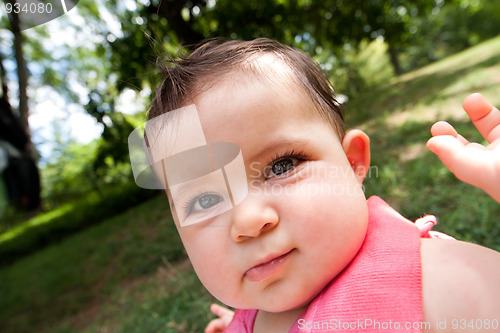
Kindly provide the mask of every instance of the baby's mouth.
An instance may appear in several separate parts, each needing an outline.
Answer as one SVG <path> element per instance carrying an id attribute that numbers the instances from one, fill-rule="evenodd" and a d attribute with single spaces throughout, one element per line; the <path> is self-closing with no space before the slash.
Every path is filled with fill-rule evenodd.
<path id="1" fill-rule="evenodd" d="M 261 281 L 273 275 L 278 272 L 285 262 L 294 251 L 296 249 L 293 249 L 285 253 L 277 256 L 273 256 L 269 259 L 265 259 L 264 262 L 256 265 L 246 271 L 244 276 L 250 281 L 255 281 L 253 282 Z"/>

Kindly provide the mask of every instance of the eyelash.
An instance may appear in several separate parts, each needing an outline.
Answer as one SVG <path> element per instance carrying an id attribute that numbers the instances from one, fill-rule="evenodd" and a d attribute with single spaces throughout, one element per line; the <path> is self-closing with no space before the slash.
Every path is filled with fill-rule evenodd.
<path id="1" fill-rule="evenodd" d="M 201 195 L 199 194 L 195 194 L 197 195 L 190 195 L 181 205 L 182 208 L 186 215 L 186 216 L 190 215 L 193 206 L 195 201 L 193 201 Z"/>
<path id="2" fill-rule="evenodd" d="M 289 159 L 295 159 L 299 162 L 296 164 L 298 164 L 309 159 L 309 157 L 303 152 L 305 151 L 298 151 L 298 152 L 293 149 L 292 149 L 280 154 L 276 154 L 275 156 L 270 163 L 267 164 L 266 169 L 272 169 L 272 166 L 282 160 Z M 272 177 L 266 177 L 266 179 L 270 179 Z M 285 172 L 283 175 L 288 173 L 289 172 Z M 278 177 L 281 176 L 280 174 Z"/>

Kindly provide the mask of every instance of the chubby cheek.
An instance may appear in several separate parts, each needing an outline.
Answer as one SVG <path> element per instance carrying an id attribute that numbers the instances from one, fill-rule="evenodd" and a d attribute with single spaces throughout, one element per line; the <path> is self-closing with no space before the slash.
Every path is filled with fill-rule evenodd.
<path id="1" fill-rule="evenodd" d="M 308 257 L 309 261 L 305 263 L 305 268 L 311 272 L 321 273 L 331 279 L 346 267 L 359 250 L 366 234 L 368 219 L 368 211 L 365 197 L 360 185 L 352 174 L 347 173 L 347 176 L 331 177 L 312 177 L 302 184 L 295 198 L 287 199 L 287 207 L 283 207 L 283 212 L 288 215 L 285 220 L 289 219 L 294 221 L 295 226 L 294 234 L 301 251 Z M 324 184 L 334 184 L 328 187 Z M 314 190 L 319 186 L 320 190 Z M 308 197 L 303 197 L 306 193 Z"/>
<path id="2" fill-rule="evenodd" d="M 225 304 L 231 304 L 236 290 L 238 279 L 236 274 L 234 262 L 235 262 L 234 253 L 231 249 L 229 243 L 224 242 L 225 228 L 221 227 L 210 227 L 206 228 L 194 226 L 178 228 L 179 233 L 189 258 L 198 277 L 204 286 L 212 295 Z"/>
<path id="3" fill-rule="evenodd" d="M 324 205 L 313 205 L 306 210 L 302 212 L 299 227 L 303 230 L 302 235 L 307 237 L 301 242 L 306 245 L 313 246 L 317 244 L 322 246 L 324 251 L 329 250 L 340 250 L 344 248 L 356 247 L 359 242 L 359 239 L 363 240 L 366 232 L 368 216 L 366 204 L 366 200 L 349 197 L 340 198 L 336 197 L 321 197 L 311 200 L 326 201 Z M 342 201 L 334 201 L 339 198 Z"/>

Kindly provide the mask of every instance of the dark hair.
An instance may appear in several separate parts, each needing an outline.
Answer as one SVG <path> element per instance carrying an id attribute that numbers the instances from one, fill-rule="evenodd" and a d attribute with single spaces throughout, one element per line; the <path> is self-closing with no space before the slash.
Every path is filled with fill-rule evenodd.
<path id="1" fill-rule="evenodd" d="M 192 53 L 177 60 L 172 59 L 165 61 L 159 59 L 157 63 L 163 79 L 157 90 L 149 112 L 148 120 L 172 110 L 178 109 L 186 104 L 198 94 L 203 91 L 202 87 L 206 87 L 220 80 L 220 77 L 231 73 L 245 66 L 251 58 L 266 54 L 273 54 L 290 68 L 298 83 L 303 87 L 305 92 L 315 104 L 321 115 L 325 117 L 330 124 L 342 139 L 345 133 L 342 110 L 334 95 L 333 88 L 319 65 L 309 56 L 303 52 L 273 40 L 265 38 L 261 38 L 250 41 L 242 41 L 236 40 L 224 41 L 220 39 L 211 39 L 199 45 Z"/>

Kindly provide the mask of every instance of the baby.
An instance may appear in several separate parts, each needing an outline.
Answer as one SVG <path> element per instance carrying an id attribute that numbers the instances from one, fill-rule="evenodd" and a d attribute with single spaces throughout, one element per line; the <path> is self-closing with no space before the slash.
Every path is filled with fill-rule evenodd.
<path id="1" fill-rule="evenodd" d="M 151 107 L 145 138 L 149 161 L 168 197 L 177 229 L 198 277 L 210 293 L 223 303 L 237 309 L 235 313 L 214 306 L 213 311 L 221 317 L 209 324 L 206 331 L 251 332 L 318 332 L 323 331 L 380 332 L 384 331 L 429 332 L 498 330 L 500 318 L 500 253 L 479 246 L 454 240 L 433 239 L 428 232 L 433 223 L 431 217 L 418 227 L 402 217 L 378 197 L 366 198 L 361 187 L 370 165 L 369 137 L 359 129 L 345 133 L 342 113 L 328 81 L 317 64 L 304 53 L 268 39 L 258 39 L 253 41 L 209 41 L 187 56 L 163 67 L 164 78 Z M 468 143 L 448 123 L 440 122 L 434 125 L 428 147 L 461 179 L 483 189 L 500 202 L 500 112 L 489 105 L 481 95 L 475 94 L 465 100 L 464 107 L 480 132 L 491 144 L 487 147 Z"/>

